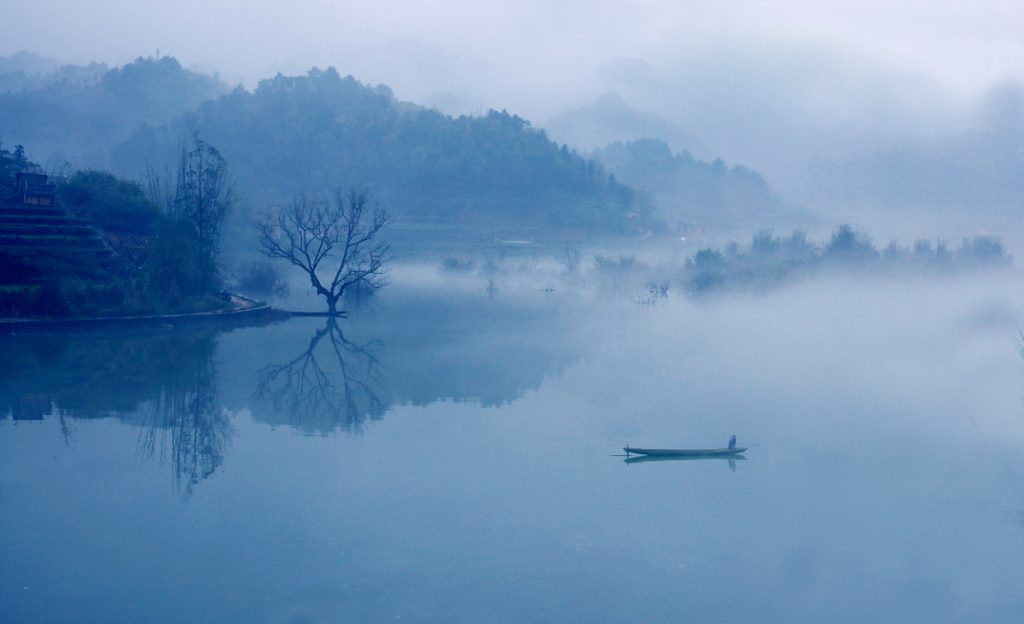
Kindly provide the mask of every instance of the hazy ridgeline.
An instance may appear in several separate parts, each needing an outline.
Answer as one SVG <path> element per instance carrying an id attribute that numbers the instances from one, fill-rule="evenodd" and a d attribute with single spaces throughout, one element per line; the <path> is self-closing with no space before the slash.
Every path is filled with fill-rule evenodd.
<path id="1" fill-rule="evenodd" d="M 884 232 L 889 220 L 929 215 L 930 236 L 961 232 L 990 217 L 1003 221 L 1024 198 L 1018 148 L 1024 115 L 1020 90 L 1008 85 L 985 99 L 969 119 L 938 138 L 890 141 L 866 155 L 864 145 L 846 145 L 836 154 L 813 158 L 800 174 L 809 180 L 801 191 L 790 196 L 779 191 L 772 178 L 736 159 L 727 164 L 700 137 L 661 117 L 630 107 L 620 96 L 602 98 L 594 105 L 556 118 L 551 125 L 553 136 L 569 143 L 563 146 L 525 118 L 501 110 L 453 116 L 396 97 L 386 85 L 371 86 L 331 69 L 263 79 L 254 88 L 230 87 L 217 77 L 186 69 L 173 57 L 142 58 L 121 67 L 65 65 L 30 55 L 15 55 L 0 62 L 0 137 L 9 149 L 20 144 L 49 171 L 63 173 L 96 167 L 143 183 L 150 171 L 165 175 L 173 168 L 181 146 L 197 131 L 229 161 L 241 195 L 236 208 L 228 217 L 226 247 L 234 252 L 245 251 L 250 221 L 269 206 L 285 203 L 301 193 L 331 193 L 337 189 L 363 185 L 400 218 L 396 226 L 405 247 L 431 247 L 439 239 L 552 238 L 552 232 L 633 233 L 644 230 L 708 227 L 733 232 L 850 221 Z M 779 151 L 786 152 L 792 141 L 780 138 Z M 458 234 L 432 227 L 458 225 Z"/>
<path id="2" fill-rule="evenodd" d="M 89 287 L 89 279 L 62 279 L 41 290 L 28 308 L 46 313 L 90 306 L 100 311 L 129 302 L 138 310 L 170 310 L 224 282 L 252 294 L 281 297 L 289 283 L 283 269 L 252 262 L 252 219 L 303 194 L 323 194 L 351 186 L 370 188 L 375 201 L 399 217 L 391 238 L 400 257 L 448 258 L 448 272 L 481 273 L 487 287 L 499 289 L 510 268 L 494 255 L 498 248 L 525 243 L 533 260 L 517 263 L 534 272 L 542 255 L 575 277 L 593 273 L 597 283 L 639 291 L 641 301 L 660 300 L 671 290 L 694 293 L 722 289 L 759 288 L 833 270 L 880 274 L 945 273 L 1009 264 L 1001 242 L 990 237 L 968 238 L 954 251 L 940 242 L 877 248 L 863 234 L 841 227 L 829 241 L 815 243 L 799 232 L 783 238 L 761 230 L 748 247 L 735 244 L 700 250 L 684 261 L 640 260 L 627 250 L 645 244 L 617 237 L 652 233 L 655 249 L 682 232 L 697 240 L 757 229 L 763 225 L 820 221 L 821 214 L 795 211 L 756 170 L 715 159 L 704 161 L 657 138 L 617 141 L 587 157 L 554 142 L 522 118 L 503 111 L 456 117 L 397 99 L 387 87 L 367 85 L 330 69 L 262 80 L 254 90 L 229 89 L 216 78 L 184 69 L 173 57 L 139 59 L 121 68 L 55 66 L 13 58 L 9 64 L 27 68 L 0 72 L 0 129 L 8 146 L 24 141 L 29 152 L 49 153 L 47 169 L 71 175 L 61 194 L 71 210 L 93 221 L 117 250 L 133 250 L 135 240 L 158 240 L 152 258 L 136 261 L 133 279 L 100 292 Z M 226 254 L 215 259 L 220 272 L 183 262 L 189 255 L 174 252 L 197 242 L 166 218 L 176 159 L 197 135 L 229 164 L 235 191 L 223 238 Z M 9 182 L 16 168 L 30 164 L 21 147 L 0 157 L 0 182 Z M 996 117 L 1000 127 L 1014 128 L 1011 93 Z M 118 179 L 85 166 L 108 167 L 142 184 Z M 652 122 L 643 127 L 652 132 L 672 128 Z M 557 278 L 539 289 L 564 287 Z"/>
<path id="3" fill-rule="evenodd" d="M 50 172 L 65 173 L 92 168 L 105 169 L 146 185 L 154 173 L 169 178 L 181 148 L 197 132 L 229 161 L 242 200 L 228 218 L 227 248 L 243 252 L 250 221 L 270 205 L 285 203 L 302 193 L 330 193 L 341 187 L 363 186 L 400 218 L 397 227 L 412 246 L 430 245 L 432 224 L 458 226 L 459 234 L 439 233 L 449 239 L 510 237 L 550 237 L 553 230 L 628 234 L 685 223 L 748 224 L 754 226 L 779 220 L 782 204 L 759 174 L 740 165 L 726 167 L 721 160 L 699 161 L 685 152 L 674 154 L 657 139 L 614 144 L 587 157 L 549 139 L 546 133 L 515 114 L 494 110 L 474 115 L 452 116 L 396 98 L 388 87 L 366 85 L 333 69 L 309 71 L 305 76 L 277 76 L 260 82 L 254 89 L 229 88 L 217 78 L 185 69 L 172 57 L 142 58 L 117 69 L 103 65 L 65 66 L 17 55 L 0 68 L 0 136 L 7 145 L 21 145 Z"/>
<path id="4" fill-rule="evenodd" d="M 549 140 L 543 130 L 533 128 L 527 120 L 500 110 L 479 115 L 454 117 L 395 98 L 388 86 L 369 86 L 335 71 L 314 69 L 303 76 L 277 76 L 263 81 L 251 92 L 240 87 L 229 91 L 218 79 L 183 69 L 173 57 L 140 59 L 121 68 L 62 68 L 27 79 L 22 72 L 0 76 L 0 134 L 6 143 L 30 146 L 30 156 L 53 170 L 99 167 L 142 182 L 147 171 L 172 171 L 181 146 L 197 131 L 221 152 L 230 163 L 245 200 L 232 217 L 239 233 L 268 205 L 289 201 L 300 193 L 328 193 L 340 188 L 365 187 L 409 224 L 422 221 L 469 225 L 500 223 L 507 229 L 529 224 L 634 233 L 643 227 L 651 206 L 631 188 L 618 183 L 593 161 Z"/>
<path id="5" fill-rule="evenodd" d="M 168 123 L 203 102 L 228 91 L 228 87 L 216 77 L 185 70 L 174 57 L 140 59 L 119 68 L 98 63 L 82 66 L 65 65 L 46 69 L 0 71 L 0 136 L 7 145 L 22 144 L 30 150 L 29 157 L 39 162 L 52 172 L 63 173 L 66 169 L 94 168 L 111 169 L 111 149 L 128 138 L 141 127 Z M 126 173 L 137 180 L 146 163 L 138 163 Z"/>
<path id="6" fill-rule="evenodd" d="M 698 223 L 733 228 L 779 220 L 785 213 L 781 200 L 774 195 L 761 175 L 741 165 L 728 166 L 720 158 L 707 162 L 699 160 L 686 150 L 675 154 L 666 142 L 659 139 L 641 139 L 627 142 L 617 141 L 592 153 L 593 158 L 603 165 L 621 181 L 650 195 L 658 209 L 658 216 L 672 223 Z"/>

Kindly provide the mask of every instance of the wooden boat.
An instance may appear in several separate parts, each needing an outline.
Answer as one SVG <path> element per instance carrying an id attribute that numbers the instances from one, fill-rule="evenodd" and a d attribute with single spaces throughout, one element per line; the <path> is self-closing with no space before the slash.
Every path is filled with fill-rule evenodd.
<path id="1" fill-rule="evenodd" d="M 748 449 L 744 447 L 707 449 L 655 449 L 633 448 L 628 446 L 623 448 L 627 455 L 639 455 L 657 457 L 722 457 L 739 455 Z"/>

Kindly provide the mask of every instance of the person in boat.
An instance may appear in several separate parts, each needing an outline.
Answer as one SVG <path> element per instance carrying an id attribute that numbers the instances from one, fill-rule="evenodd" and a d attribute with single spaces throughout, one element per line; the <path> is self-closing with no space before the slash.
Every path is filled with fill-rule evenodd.
<path id="1" fill-rule="evenodd" d="M 736 435 L 734 434 L 729 438 L 728 448 L 731 450 L 736 448 L 737 441 L 736 440 Z"/>

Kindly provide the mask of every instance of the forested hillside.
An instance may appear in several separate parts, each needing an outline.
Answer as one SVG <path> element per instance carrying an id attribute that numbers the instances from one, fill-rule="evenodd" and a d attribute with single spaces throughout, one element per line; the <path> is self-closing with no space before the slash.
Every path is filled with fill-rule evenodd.
<path id="1" fill-rule="evenodd" d="M 239 88 L 171 124 L 143 128 L 116 150 L 114 166 L 124 174 L 137 173 L 143 163 L 171 163 L 183 138 L 196 130 L 228 159 L 249 205 L 259 206 L 286 201 L 301 193 L 320 193 L 356 186 L 366 187 L 406 222 L 420 220 L 471 223 L 479 221 L 610 228 L 621 232 L 641 227 L 647 209 L 632 190 L 618 183 L 590 160 L 552 142 L 542 130 L 534 129 L 526 120 L 506 112 L 491 111 L 481 116 L 450 117 L 437 111 L 397 100 L 386 86 L 367 86 L 330 68 L 294 77 L 278 76 L 261 82 L 253 92 Z"/>
<path id="2" fill-rule="evenodd" d="M 53 168 L 63 159 L 73 167 L 105 167 L 112 147 L 127 138 L 141 125 L 167 123 L 205 100 L 215 97 L 227 91 L 227 87 L 216 78 L 183 69 L 174 57 L 157 58 L 141 58 L 122 67 L 110 69 L 105 65 L 63 66 L 45 72 L 45 64 L 8 63 L 12 71 L 0 72 L 0 136 L 6 144 L 31 146 L 33 159 Z M 43 68 L 35 71 L 22 68 Z"/>
<path id="3" fill-rule="evenodd" d="M 365 187 L 407 224 L 416 222 L 580 227 L 633 232 L 644 227 L 649 208 L 641 197 L 613 179 L 594 162 L 556 144 L 526 120 L 503 111 L 474 116 L 453 117 L 396 99 L 387 87 L 365 85 L 332 69 L 310 71 L 306 76 L 279 76 L 263 81 L 252 91 L 239 87 L 230 92 L 217 78 L 185 70 L 173 57 L 143 58 L 114 70 L 100 64 L 52 67 L 38 59 L 10 57 L 0 77 L 0 135 L 6 145 L 31 145 L 31 156 L 55 172 L 66 161 L 69 170 L 91 167 L 108 169 L 143 182 L 147 171 L 168 174 L 182 147 L 197 132 L 227 157 L 243 200 L 232 218 L 237 226 L 248 222 L 255 213 L 303 194 L 327 193 L 355 186 Z"/>

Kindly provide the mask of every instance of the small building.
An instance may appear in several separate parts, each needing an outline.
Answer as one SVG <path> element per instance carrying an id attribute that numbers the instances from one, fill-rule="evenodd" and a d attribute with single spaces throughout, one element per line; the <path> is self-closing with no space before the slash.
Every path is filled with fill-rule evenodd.
<path id="1" fill-rule="evenodd" d="M 51 206 L 55 204 L 55 197 L 56 191 L 55 186 L 49 183 L 47 174 L 33 172 L 22 172 L 17 174 L 15 191 L 17 200 L 26 205 Z"/>
<path id="2" fill-rule="evenodd" d="M 53 402 L 50 397 L 44 394 L 30 393 L 18 396 L 11 408 L 11 413 L 14 421 L 42 421 L 46 415 L 53 412 Z"/>

